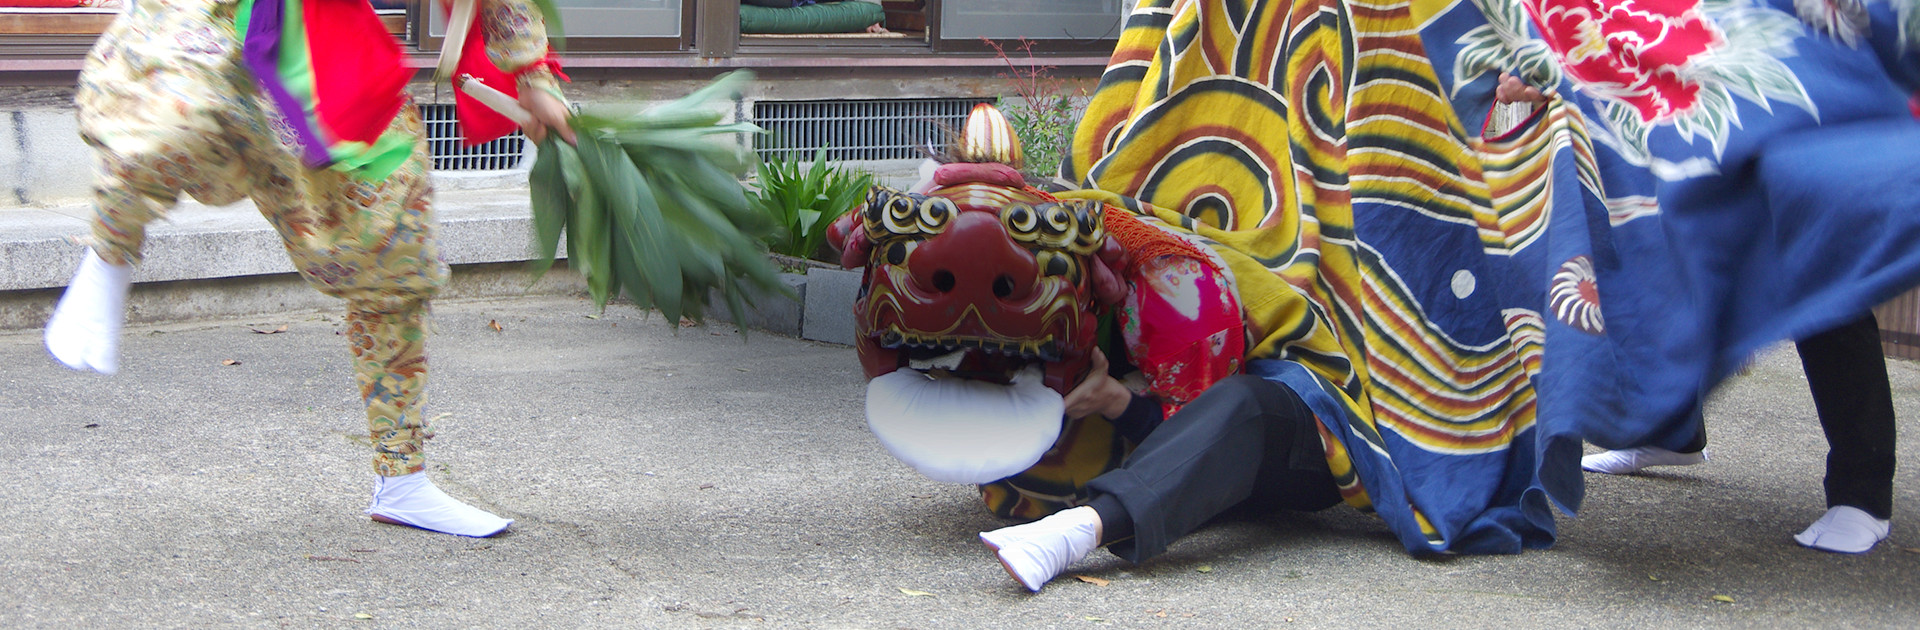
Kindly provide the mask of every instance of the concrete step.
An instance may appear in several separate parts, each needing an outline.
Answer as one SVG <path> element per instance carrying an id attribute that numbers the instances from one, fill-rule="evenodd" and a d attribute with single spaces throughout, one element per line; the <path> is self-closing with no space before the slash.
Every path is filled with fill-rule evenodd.
<path id="1" fill-rule="evenodd" d="M 331 308 L 339 302 L 310 290 L 294 271 L 277 234 L 250 201 L 217 208 L 188 202 L 150 226 L 144 261 L 133 273 L 136 288 L 129 302 L 130 321 L 138 324 L 306 308 Z M 464 189 L 462 177 L 436 175 L 436 212 L 443 258 L 457 270 L 447 296 L 519 295 L 527 290 L 524 262 L 533 257 L 528 192 L 523 188 Z M 35 208 L 0 208 L 0 330 L 39 327 L 84 254 L 80 241 L 90 233 L 91 207 L 83 204 Z M 534 290 L 540 292 L 578 292 L 585 286 L 562 266 Z"/>
<path id="2" fill-rule="evenodd" d="M 306 309 L 339 309 L 339 301 L 314 292 L 295 272 L 276 233 L 250 201 L 215 208 L 188 201 L 149 227 L 144 260 L 134 271 L 135 288 L 128 301 L 129 323 L 158 323 Z M 435 173 L 435 210 L 443 259 L 453 266 L 453 278 L 441 297 L 460 298 L 585 292 L 584 282 L 561 263 L 536 286 L 524 269 L 533 255 L 531 212 L 524 171 L 485 173 Z M 84 254 L 82 239 L 90 234 L 91 207 L 83 202 L 41 207 L 0 207 L 0 331 L 41 327 Z M 879 174 L 882 184 L 904 189 L 913 182 L 912 162 L 854 164 Z"/>

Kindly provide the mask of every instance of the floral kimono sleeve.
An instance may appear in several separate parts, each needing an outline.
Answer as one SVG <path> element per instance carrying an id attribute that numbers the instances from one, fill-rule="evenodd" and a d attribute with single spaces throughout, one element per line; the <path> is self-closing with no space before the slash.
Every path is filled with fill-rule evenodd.
<path id="1" fill-rule="evenodd" d="M 538 7 L 528 0 L 481 0 L 481 21 L 486 39 L 488 59 L 502 70 L 518 77 L 522 89 L 531 88 L 544 90 L 559 97 L 560 93 L 554 71 L 556 64 L 550 60 L 550 52 L 545 22 Z"/>

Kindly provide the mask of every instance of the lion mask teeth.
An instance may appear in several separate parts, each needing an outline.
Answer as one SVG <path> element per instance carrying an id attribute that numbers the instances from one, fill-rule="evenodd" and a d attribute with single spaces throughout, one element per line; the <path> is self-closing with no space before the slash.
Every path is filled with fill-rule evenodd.
<path id="1" fill-rule="evenodd" d="M 940 356 L 923 359 L 909 359 L 908 368 L 924 371 L 937 369 L 942 370 L 958 370 L 966 354 L 966 349 L 961 349 Z"/>

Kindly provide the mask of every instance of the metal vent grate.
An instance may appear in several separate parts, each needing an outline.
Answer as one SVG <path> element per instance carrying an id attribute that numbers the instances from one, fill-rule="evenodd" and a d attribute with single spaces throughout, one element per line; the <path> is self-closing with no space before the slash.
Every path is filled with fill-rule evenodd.
<path id="1" fill-rule="evenodd" d="M 778 101 L 760 101 L 753 104 L 753 122 L 770 132 L 755 138 L 755 149 L 764 159 L 784 159 L 789 152 L 799 152 L 802 160 L 810 159 L 818 148 L 826 146 L 828 160 L 876 160 L 909 159 L 924 157 L 919 148 L 928 144 L 939 146 L 946 142 L 945 134 L 961 128 L 973 106 L 989 99 L 941 98 L 925 99 Z"/>
<path id="2" fill-rule="evenodd" d="M 426 129 L 427 141 L 432 155 L 433 169 L 437 171 L 473 171 L 510 170 L 519 166 L 525 151 L 525 136 L 518 131 L 492 141 L 471 147 L 463 146 L 454 106 L 449 104 L 431 104 L 418 106 Z"/>

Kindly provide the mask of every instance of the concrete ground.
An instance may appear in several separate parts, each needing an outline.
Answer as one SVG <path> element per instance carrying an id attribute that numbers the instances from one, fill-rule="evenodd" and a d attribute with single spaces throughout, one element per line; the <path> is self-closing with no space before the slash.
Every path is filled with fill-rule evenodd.
<path id="1" fill-rule="evenodd" d="M 1592 477 L 1581 517 L 1563 518 L 1556 548 L 1509 557 L 1410 558 L 1375 519 L 1346 507 L 1213 525 L 1139 567 L 1099 553 L 1047 588 L 1030 595 L 1006 576 L 973 535 L 996 526 L 970 487 L 931 483 L 890 458 L 864 429 L 861 379 L 852 349 L 763 334 L 743 340 L 728 327 L 682 328 L 622 305 L 598 317 L 585 299 L 551 296 L 438 302 L 430 415 L 441 415 L 429 471 L 451 493 L 518 520 L 507 536 L 471 540 L 372 523 L 361 515 L 373 480 L 337 312 L 310 312 L 130 328 L 119 376 L 73 374 L 45 358 L 36 329 L 0 333 L 0 627 L 804 627 L 915 628 L 1288 627 L 1912 627 L 1920 624 L 1920 443 L 1905 431 L 1892 539 L 1863 557 L 1799 549 L 1789 537 L 1821 514 L 1822 440 L 1792 351 L 1771 352 L 1709 406 L 1713 462 L 1629 479 Z M 1901 417 L 1920 418 L 1920 368 L 1897 361 L 1891 367 Z"/>

